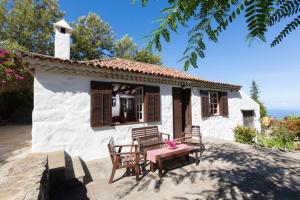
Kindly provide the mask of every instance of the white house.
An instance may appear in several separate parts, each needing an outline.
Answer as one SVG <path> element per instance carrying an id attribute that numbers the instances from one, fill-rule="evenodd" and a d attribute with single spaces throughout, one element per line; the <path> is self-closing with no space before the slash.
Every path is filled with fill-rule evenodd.
<path id="1" fill-rule="evenodd" d="M 178 137 L 185 127 L 191 125 L 200 125 L 203 136 L 208 136 L 230 140 L 233 140 L 233 129 L 238 125 L 246 125 L 260 129 L 259 105 L 240 90 L 241 86 L 209 81 L 198 78 L 184 72 L 180 72 L 172 68 L 117 58 L 87 61 L 75 61 L 69 60 L 70 50 L 70 33 L 71 29 L 65 20 L 55 24 L 56 35 L 55 48 L 55 57 L 19 51 L 15 52 L 20 60 L 34 75 L 34 102 L 32 136 L 32 152 L 42 152 L 63 149 L 71 155 L 79 155 L 84 161 L 108 156 L 107 144 L 111 136 L 115 138 L 116 143 L 123 144 L 131 143 L 131 128 L 152 125 L 158 125 L 160 131 L 170 134 L 174 138 Z"/>

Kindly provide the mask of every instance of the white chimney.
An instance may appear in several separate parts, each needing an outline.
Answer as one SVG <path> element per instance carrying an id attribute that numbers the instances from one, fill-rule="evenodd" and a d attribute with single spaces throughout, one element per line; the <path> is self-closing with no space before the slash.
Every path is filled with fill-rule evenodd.
<path id="1" fill-rule="evenodd" d="M 70 59 L 70 34 L 72 29 L 68 23 L 64 20 L 62 20 L 54 24 L 55 32 L 55 57 L 63 59 Z"/>

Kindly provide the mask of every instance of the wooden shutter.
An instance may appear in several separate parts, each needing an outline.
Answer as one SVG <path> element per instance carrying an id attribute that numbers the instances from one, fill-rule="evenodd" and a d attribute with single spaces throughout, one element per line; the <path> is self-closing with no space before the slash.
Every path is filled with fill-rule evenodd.
<path id="1" fill-rule="evenodd" d="M 159 87 L 149 86 L 145 86 L 144 89 L 145 93 L 144 102 L 144 117 L 145 121 L 149 122 L 160 121 L 160 89 Z"/>
<path id="2" fill-rule="evenodd" d="M 221 116 L 227 116 L 229 115 L 228 110 L 228 97 L 227 92 L 219 92 L 219 110 L 220 108 L 219 112 Z"/>
<path id="3" fill-rule="evenodd" d="M 91 126 L 94 127 L 98 127 L 107 125 L 111 125 L 112 117 L 112 87 L 111 83 L 100 82 L 92 81 L 91 84 Z"/>
<path id="4" fill-rule="evenodd" d="M 209 115 L 209 102 L 208 91 L 202 91 L 200 92 L 201 100 L 201 111 L 202 117 L 209 117 L 210 113 Z"/>

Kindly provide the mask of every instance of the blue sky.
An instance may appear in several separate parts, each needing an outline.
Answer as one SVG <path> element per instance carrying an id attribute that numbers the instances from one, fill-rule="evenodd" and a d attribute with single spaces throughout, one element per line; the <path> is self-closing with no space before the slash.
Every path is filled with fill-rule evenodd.
<path id="1" fill-rule="evenodd" d="M 199 60 L 199 68 L 195 69 L 190 68 L 189 72 L 200 77 L 205 79 L 242 85 L 245 92 L 249 92 L 251 81 L 256 80 L 260 87 L 261 93 L 261 99 L 269 109 L 287 109 L 300 110 L 300 52 L 299 48 L 300 42 L 300 29 L 296 30 L 285 39 L 279 46 L 272 48 L 268 45 L 271 41 L 284 26 L 284 24 L 280 24 L 276 27 L 268 32 L 267 43 L 253 42 L 250 47 L 246 39 L 247 30 L 242 18 L 236 21 L 224 32 L 220 35 L 218 43 L 207 42 L 207 49 L 205 59 Z M 160 10 L 168 5 L 165 1 L 151 0 L 147 6 L 143 7 L 138 3 L 133 5 L 130 0 L 60 0 L 61 10 L 65 11 L 65 19 L 69 22 L 76 21 L 78 17 L 86 15 L 90 12 L 95 12 L 105 21 L 111 25 L 117 39 L 126 34 L 133 38 L 139 47 L 143 47 L 147 44 L 143 38 L 153 30 L 157 25 L 152 22 L 160 16 Z M 163 49 L 161 55 L 164 65 L 170 66 L 180 70 L 183 70 L 183 64 L 177 62 L 181 57 L 186 45 L 188 29 L 180 28 L 177 34 L 172 34 L 171 43 L 163 43 Z"/>

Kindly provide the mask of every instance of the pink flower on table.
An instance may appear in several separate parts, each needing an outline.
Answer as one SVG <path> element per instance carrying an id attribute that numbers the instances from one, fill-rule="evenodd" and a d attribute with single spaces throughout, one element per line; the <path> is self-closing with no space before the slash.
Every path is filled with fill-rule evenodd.
<path id="1" fill-rule="evenodd" d="M 176 142 L 175 140 L 165 140 L 165 144 L 172 149 L 175 149 L 177 147 Z"/>

